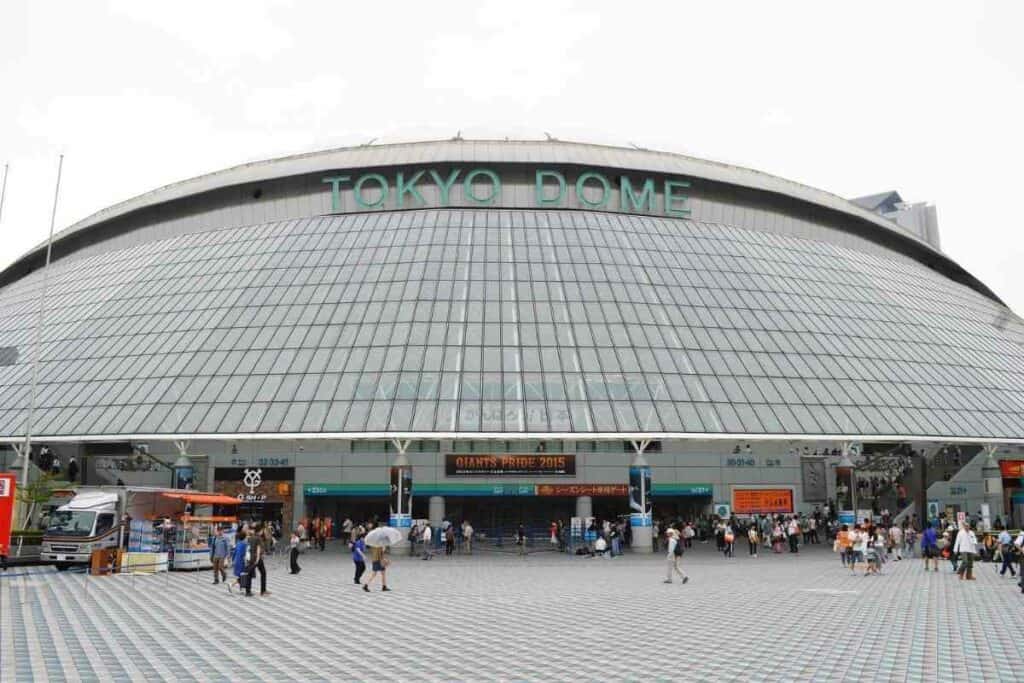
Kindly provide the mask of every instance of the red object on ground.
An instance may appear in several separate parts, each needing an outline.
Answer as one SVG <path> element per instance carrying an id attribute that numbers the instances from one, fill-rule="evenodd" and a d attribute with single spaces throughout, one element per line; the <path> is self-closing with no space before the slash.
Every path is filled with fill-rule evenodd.
<path id="1" fill-rule="evenodd" d="M 16 484 L 14 474 L 0 474 L 0 555 L 9 555 L 11 529 L 13 521 Z"/>

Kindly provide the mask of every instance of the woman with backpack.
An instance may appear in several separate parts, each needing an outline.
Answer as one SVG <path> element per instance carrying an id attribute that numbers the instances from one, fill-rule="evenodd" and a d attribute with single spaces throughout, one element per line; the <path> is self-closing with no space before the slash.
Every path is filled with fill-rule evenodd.
<path id="1" fill-rule="evenodd" d="M 669 528 L 666 532 L 667 546 L 667 575 L 664 583 L 673 583 L 673 574 L 677 574 L 681 579 L 681 583 L 686 584 L 689 579 L 688 575 L 680 568 L 680 561 L 683 554 L 683 549 L 680 539 L 679 532 L 673 528 Z"/>

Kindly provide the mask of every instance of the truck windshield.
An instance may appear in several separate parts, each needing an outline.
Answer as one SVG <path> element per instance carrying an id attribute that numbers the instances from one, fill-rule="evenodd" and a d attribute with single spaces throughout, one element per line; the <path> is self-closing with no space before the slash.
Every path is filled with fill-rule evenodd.
<path id="1" fill-rule="evenodd" d="M 50 519 L 50 524 L 47 530 L 47 535 L 66 536 L 88 536 L 92 535 L 93 526 L 97 513 L 92 511 L 56 511 Z"/>

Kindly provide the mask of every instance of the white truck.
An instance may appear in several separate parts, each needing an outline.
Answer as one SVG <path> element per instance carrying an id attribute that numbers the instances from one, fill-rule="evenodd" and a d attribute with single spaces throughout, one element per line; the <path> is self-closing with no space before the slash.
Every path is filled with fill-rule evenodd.
<path id="1" fill-rule="evenodd" d="M 186 503 L 181 495 L 195 493 L 178 489 L 148 487 L 84 486 L 77 489 L 73 500 L 59 507 L 52 515 L 42 541 L 41 560 L 53 563 L 60 571 L 77 564 L 89 564 L 93 550 L 118 547 L 127 531 L 120 523 L 126 514 L 133 519 L 175 517 L 184 512 Z"/>

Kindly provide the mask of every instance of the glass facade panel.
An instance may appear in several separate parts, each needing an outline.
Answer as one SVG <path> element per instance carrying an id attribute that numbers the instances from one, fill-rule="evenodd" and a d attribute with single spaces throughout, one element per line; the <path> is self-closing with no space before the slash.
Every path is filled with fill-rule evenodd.
<path id="1" fill-rule="evenodd" d="M 899 254 L 890 258 L 820 242 L 684 220 L 605 213 L 466 209 L 332 216 L 174 237 L 121 249 L 60 258 L 51 267 L 34 433 L 38 436 L 392 431 L 768 433 L 1019 438 L 1024 432 L 1024 322 L 998 303 Z M 41 279 L 36 271 L 0 290 L 0 345 L 19 348 L 17 363 L 0 367 L 0 429 L 7 435 L 24 434 L 31 370 L 34 315 Z"/>

